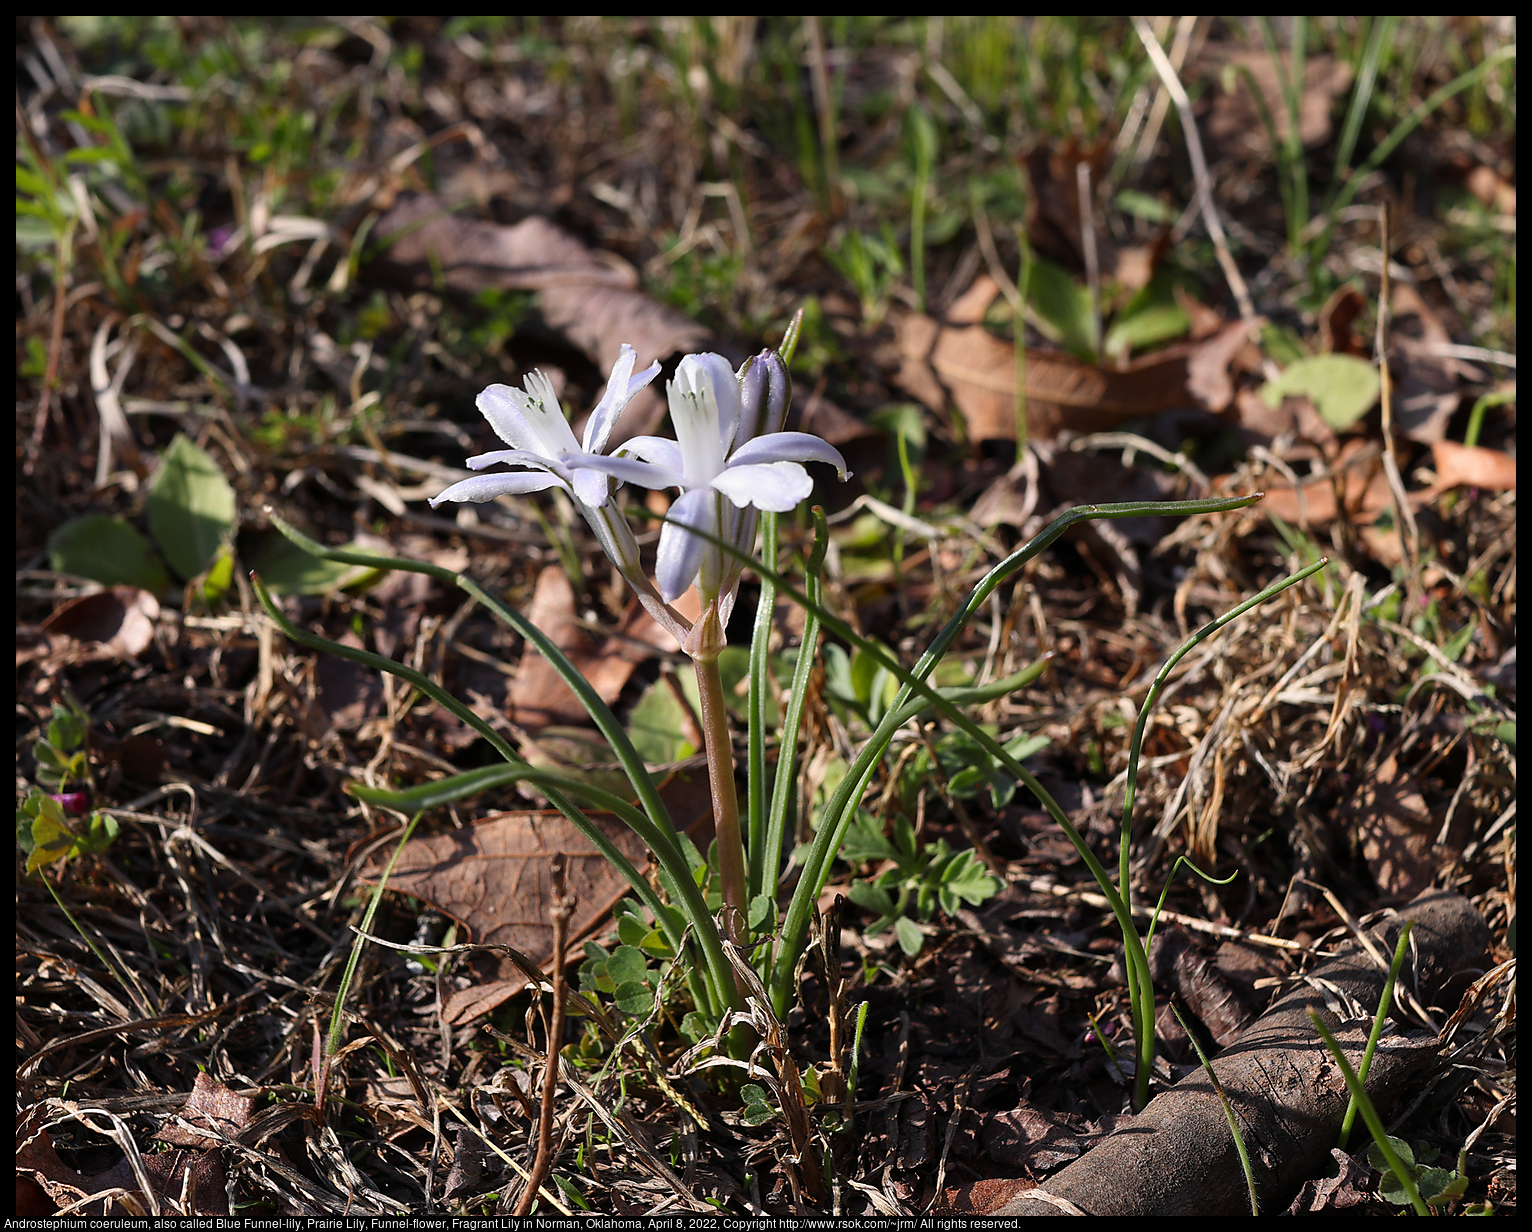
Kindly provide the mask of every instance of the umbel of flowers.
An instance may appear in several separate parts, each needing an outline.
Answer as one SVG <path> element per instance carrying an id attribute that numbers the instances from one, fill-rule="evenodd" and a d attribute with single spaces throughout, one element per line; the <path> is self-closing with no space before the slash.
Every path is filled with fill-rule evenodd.
<path id="1" fill-rule="evenodd" d="M 760 512 L 791 512 L 813 489 L 805 461 L 829 462 L 844 480 L 847 466 L 839 451 L 815 435 L 784 431 L 791 381 L 781 355 L 769 349 L 747 360 L 737 372 L 721 354 L 705 353 L 684 356 L 667 391 L 674 438 L 640 436 L 607 453 L 611 429 L 629 400 L 658 376 L 658 362 L 636 373 L 636 351 L 624 344 L 602 396 L 578 441 L 547 377 L 535 370 L 520 389 L 496 383 L 477 397 L 478 408 L 508 448 L 468 458 L 468 468 L 479 471 L 500 464 L 521 468 L 477 476 L 450 486 L 429 503 L 476 501 L 558 487 L 570 496 L 607 553 L 654 619 L 674 635 L 696 664 L 703 731 L 713 795 L 726 928 L 732 939 L 741 940 L 746 900 L 746 874 L 722 684 L 716 664 L 741 577 L 741 560 L 719 547 L 720 540 L 748 557 L 753 551 Z M 621 483 L 677 492 L 661 532 L 653 581 L 644 573 L 633 532 L 612 497 Z M 698 589 L 702 612 L 693 624 L 670 605 L 692 585 Z"/>

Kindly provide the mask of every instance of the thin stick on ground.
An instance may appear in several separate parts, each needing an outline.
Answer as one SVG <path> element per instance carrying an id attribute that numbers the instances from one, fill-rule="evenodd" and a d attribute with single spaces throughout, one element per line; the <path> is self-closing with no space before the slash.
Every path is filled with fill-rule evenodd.
<path id="1" fill-rule="evenodd" d="M 1200 208 L 1221 265 L 1244 320 L 1252 320 L 1256 314 L 1247 286 L 1233 259 L 1223 227 L 1214 202 L 1210 176 L 1189 98 L 1174 69 L 1146 20 L 1136 14 L 1132 19 L 1134 26 L 1167 90 L 1176 104 L 1186 142 L 1196 184 Z"/>
<path id="2" fill-rule="evenodd" d="M 537 1153 L 525 1188 L 513 1213 L 517 1218 L 528 1215 L 551 1168 L 555 1092 L 557 1085 L 567 994 L 567 983 L 564 976 L 564 957 L 568 925 L 576 902 L 568 895 L 565 878 L 565 860 L 563 854 L 555 854 L 551 860 L 552 906 L 550 912 L 553 934 L 552 942 L 551 977 L 553 1000 L 551 1020 L 548 1027 L 547 1054 L 539 1117 Z"/>

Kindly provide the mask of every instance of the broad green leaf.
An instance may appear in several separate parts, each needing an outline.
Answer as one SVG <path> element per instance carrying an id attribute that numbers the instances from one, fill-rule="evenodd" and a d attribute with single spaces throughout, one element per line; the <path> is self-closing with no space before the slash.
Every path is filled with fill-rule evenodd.
<path id="1" fill-rule="evenodd" d="M 689 725 L 690 718 L 666 682 L 659 680 L 650 685 L 635 705 L 629 717 L 628 734 L 639 755 L 647 765 L 663 765 L 683 760 L 697 751 L 696 747 L 680 733 Z"/>
<path id="2" fill-rule="evenodd" d="M 614 994 L 614 1002 L 622 1012 L 630 1017 L 643 1018 L 651 1014 L 654 1008 L 654 999 L 652 991 L 647 984 L 641 981 L 631 981 L 617 984 Z"/>
<path id="3" fill-rule="evenodd" d="M 607 961 L 608 974 L 620 986 L 631 982 L 647 983 L 648 962 L 643 952 L 634 946 L 621 945 L 611 953 Z"/>
<path id="4" fill-rule="evenodd" d="M 847 893 L 851 901 L 864 909 L 878 914 L 882 920 L 886 920 L 893 915 L 895 907 L 893 898 L 889 893 L 866 882 L 857 881 L 851 884 Z"/>
<path id="5" fill-rule="evenodd" d="M 1107 333 L 1103 347 L 1108 356 L 1119 362 L 1127 360 L 1134 351 L 1151 348 L 1180 337 L 1190 329 L 1190 320 L 1184 308 L 1176 302 L 1164 303 L 1148 303 L 1137 309 L 1126 310 L 1115 321 Z"/>
<path id="6" fill-rule="evenodd" d="M 89 515 L 71 521 L 58 528 L 49 538 L 50 564 L 55 571 L 86 577 L 106 585 L 131 585 L 161 596 L 169 586 L 169 575 L 147 539 L 123 519 L 98 515 Z"/>
<path id="7" fill-rule="evenodd" d="M 147 505 L 150 530 L 173 570 L 186 581 L 197 577 L 210 567 L 219 549 L 234 529 L 237 497 L 215 461 L 188 437 L 179 433 L 166 451 L 160 467 L 150 482 Z"/>
<path id="8" fill-rule="evenodd" d="M 30 874 L 68 855 L 74 850 L 76 839 L 72 831 L 67 827 L 62 810 L 58 803 L 50 797 L 42 797 L 40 810 L 31 825 L 31 838 L 33 846 L 26 865 L 26 872 Z"/>
<path id="9" fill-rule="evenodd" d="M 1034 258 L 1031 263 L 1027 289 L 1027 300 L 1038 317 L 1032 322 L 1051 340 L 1083 359 L 1093 362 L 1097 359 L 1099 340 L 1088 289 L 1076 282 L 1066 269 L 1041 258 Z"/>
<path id="10" fill-rule="evenodd" d="M 235 559 L 231 545 L 226 542 L 219 547 L 212 564 L 199 580 L 199 588 L 201 600 L 210 607 L 216 605 L 230 589 L 233 583 L 233 574 Z"/>
<path id="11" fill-rule="evenodd" d="M 310 555 L 279 533 L 273 532 L 264 539 L 252 566 L 272 593 L 280 595 L 306 595 L 327 594 L 343 587 L 356 585 L 378 575 L 378 571 L 327 560 Z"/>
<path id="12" fill-rule="evenodd" d="M 667 960 L 675 956 L 675 951 L 663 932 L 657 928 L 653 928 L 638 943 L 639 948 L 647 955 L 663 960 Z"/>
<path id="13" fill-rule="evenodd" d="M 1323 420 L 1334 430 L 1346 430 L 1360 420 L 1377 400 L 1380 388 L 1380 379 L 1375 367 L 1356 357 L 1343 354 L 1326 354 L 1299 359 L 1288 366 L 1277 381 L 1267 383 L 1259 393 L 1268 407 L 1277 408 L 1285 396 L 1307 396 L 1313 401 Z"/>
<path id="14" fill-rule="evenodd" d="M 924 943 L 924 935 L 916 924 L 907 917 L 901 916 L 895 923 L 894 928 L 895 934 L 902 950 L 908 957 L 913 957 L 919 953 Z"/>
<path id="15" fill-rule="evenodd" d="M 776 902 L 770 895 L 762 894 L 752 899 L 749 904 L 748 925 L 752 934 L 760 934 L 774 929 L 776 914 Z"/>

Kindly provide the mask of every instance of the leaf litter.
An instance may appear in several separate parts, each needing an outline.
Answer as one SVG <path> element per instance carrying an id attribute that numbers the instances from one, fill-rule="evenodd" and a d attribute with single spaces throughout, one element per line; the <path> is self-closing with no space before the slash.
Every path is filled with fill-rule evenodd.
<path id="1" fill-rule="evenodd" d="M 214 1214 L 225 1183 L 282 1212 L 488 1209 L 511 1191 L 536 1118 L 520 1098 L 548 1053 L 525 970 L 481 954 L 412 971 L 393 950 L 367 949 L 351 1007 L 363 1029 L 328 1063 L 314 1052 L 362 890 L 391 835 L 340 790 L 351 777 L 400 782 L 462 768 L 462 726 L 383 683 L 273 642 L 237 585 L 220 607 L 176 609 L 165 593 L 85 586 L 47 558 L 44 532 L 103 509 L 156 534 L 164 517 L 130 499 L 156 454 L 206 458 L 237 492 L 242 521 L 278 492 L 341 543 L 382 512 L 493 577 L 525 609 L 549 582 L 548 612 L 621 709 L 651 684 L 655 653 L 599 576 L 587 576 L 584 611 L 530 507 L 506 501 L 455 525 L 408 509 L 399 476 L 426 477 L 478 384 L 537 363 L 581 384 L 626 340 L 662 359 L 741 330 L 739 315 L 694 319 L 663 302 L 651 273 L 686 245 L 716 257 L 753 230 L 765 300 L 834 299 L 824 273 L 801 274 L 805 188 L 770 180 L 739 229 L 659 107 L 651 139 L 676 152 L 672 252 L 646 249 L 664 211 L 653 169 L 603 138 L 570 129 L 551 82 L 525 63 L 488 94 L 461 83 L 412 107 L 465 106 L 438 142 L 411 118 L 379 128 L 377 170 L 347 181 L 387 256 L 330 275 L 329 294 L 357 290 L 347 311 L 401 333 L 393 354 L 309 309 L 337 232 L 280 223 L 271 181 L 237 163 L 223 183 L 248 234 L 205 267 L 190 311 L 235 352 L 199 334 L 199 366 L 158 335 L 117 401 L 131 418 L 126 478 L 97 494 L 69 448 L 35 460 L 48 481 L 21 586 L 20 700 L 39 727 L 65 684 L 88 700 L 95 795 L 125 823 L 115 847 L 50 870 L 73 926 L 34 882 L 19 887 L 18 1032 L 28 1054 L 17 1160 L 41 1213 L 79 1201 L 162 1202 Z M 1514 403 L 1491 416 L 1493 448 L 1460 446 L 1448 435 L 1486 370 L 1456 353 L 1438 306 L 1396 281 L 1390 339 L 1398 424 L 1432 451 L 1407 493 L 1430 550 L 1419 583 L 1389 585 L 1388 570 L 1405 559 L 1372 419 L 1336 430 L 1311 397 L 1261 404 L 1264 331 L 1183 297 L 1189 338 L 1124 361 L 1090 361 L 1024 336 L 1029 450 L 1011 477 L 982 454 L 925 454 L 914 517 L 1003 490 L 978 524 L 1026 529 L 1070 502 L 1184 493 L 1204 470 L 1219 489 L 1270 493 L 1247 514 L 1075 539 L 1036 563 L 964 653 L 1000 673 L 1053 650 L 1047 686 L 993 705 L 990 722 L 1052 737 L 1038 768 L 1103 852 L 1114 842 L 1131 708 L 1178 637 L 1307 551 L 1335 552 L 1337 580 L 1319 595 L 1289 596 L 1178 672 L 1146 742 L 1146 860 L 1186 848 L 1242 869 L 1231 891 L 1177 885 L 1170 901 L 1191 929 L 1157 942 L 1163 978 L 1219 1043 L 1264 1006 L 1273 986 L 1333 943 L 1334 894 L 1356 913 L 1432 881 L 1471 890 L 1503 942 L 1514 898 L 1514 595 Z M 836 1210 L 922 1211 L 941 1196 L 991 1208 L 1084 1151 L 1119 1122 L 1120 1090 L 1100 1039 L 1122 1034 L 1124 995 L 1110 974 L 1113 947 L 1070 849 L 1061 859 L 1049 825 L 1020 801 L 968 817 L 1012 884 L 982 909 L 941 922 L 913 961 L 847 916 L 838 981 L 811 971 L 787 1029 L 802 1070 L 828 1057 L 830 1005 L 869 1007 L 856 1122 L 866 1134 L 822 1137 L 840 1182 Z M 675 1055 L 659 1023 L 616 1055 L 567 1039 L 549 1207 L 641 1212 L 715 1197 L 743 1211 L 792 1207 L 781 1122 L 734 1123 L 728 1094 L 665 1068 Z M 1000 282 L 958 277 L 928 311 L 894 310 L 882 362 L 801 392 L 795 413 L 882 447 L 865 415 L 897 390 L 926 406 L 938 448 L 952 407 L 969 442 L 1015 439 L 1017 346 L 988 328 Z M 595 928 L 620 889 L 545 812 L 458 805 L 408 848 L 391 884 L 458 922 L 475 944 L 510 944 L 536 967 L 549 958 L 544 855 L 582 859 L 581 930 Z M 397 574 L 371 592 L 324 589 L 285 601 L 306 624 L 434 671 L 495 720 L 579 750 L 561 709 L 514 638 L 414 576 Z M 978 542 L 903 557 L 903 569 L 844 573 L 830 589 L 863 629 L 896 644 L 912 617 L 953 602 L 984 565 Z M 1052 225 L 1070 278 L 1086 264 L 1079 164 L 1098 181 L 1110 170 L 1102 149 L 1039 151 L 1030 168 L 1029 229 Z M 537 341 L 454 354 L 451 338 L 420 344 L 460 296 L 534 294 Z M 38 441 L 91 411 L 75 375 L 103 306 L 87 294 L 59 318 L 64 395 L 30 402 Z M 429 150 L 451 184 L 475 167 L 528 214 L 509 223 L 452 203 L 410 170 Z M 1233 465 L 1149 466 L 1153 446 L 1177 458 L 1188 422 L 1208 441 L 1227 423 L 1267 449 Z M 1101 234 L 1096 272 L 1142 287 L 1172 244 Z M 1488 1063 L 1436 1111 L 1444 1143 L 1468 1120 L 1495 1122 L 1500 1073 Z M 1350 299 L 1322 314 L 1320 351 L 1371 357 Z M 1341 93 L 1334 62 L 1310 56 L 1302 140 Z M 286 416 L 245 422 L 247 391 L 283 383 L 320 436 Z M 1352 1155 L 1336 1184 L 1303 1191 L 1304 1211 L 1370 1200 Z M 848 717 L 820 697 L 811 706 L 812 752 L 846 747 Z M 545 149 L 551 172 L 507 175 L 507 154 L 473 139 L 479 124 L 506 133 L 511 160 Z M 424 920 L 402 895 L 386 902 L 379 934 L 402 945 Z M 171 565 L 191 581 L 228 533 L 245 553 L 252 528 L 229 526 Z M 945 803 L 920 799 L 926 836 L 966 841 Z M 818 337 L 825 351 L 879 355 L 850 321 Z M 168 1152 L 152 1147 L 157 1118 L 176 1105 L 193 1128 Z M 312 80 L 342 80 L 342 61 L 318 44 L 299 53 Z M 182 1012 L 199 998 L 225 1012 L 210 1044 Z M 722 148 L 750 161 L 761 137 L 718 125 Z M 613 1144 L 587 1172 L 570 1163 L 593 1132 Z M 365 1096 L 363 1114 L 314 1099 L 315 1086 Z M 1488 1014 L 1477 1059 L 1514 1040 Z M 52 299 L 22 305 L 47 347 Z M 465 70 L 473 35 L 433 51 Z M 1167 1026 L 1170 1075 L 1195 1063 Z M 846 78 L 848 107 L 881 69 Z M 234 316 L 259 304 L 263 341 Z M 1513 1211 L 1502 1167 L 1486 1190 Z M 638 432 L 663 410 L 629 406 Z M 54 103 L 28 96 L 43 132 Z M 337 1128 L 378 1149 L 345 1150 Z"/>

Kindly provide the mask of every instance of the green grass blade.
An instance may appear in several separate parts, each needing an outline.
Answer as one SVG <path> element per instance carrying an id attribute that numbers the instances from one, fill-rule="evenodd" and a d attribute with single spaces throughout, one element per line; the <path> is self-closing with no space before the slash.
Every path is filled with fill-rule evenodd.
<path id="1" fill-rule="evenodd" d="M 1402 967 L 1414 921 L 1409 919 L 1404 925 L 1401 931 L 1375 1014 L 1359 1072 L 1360 1081 L 1365 1084 L 1377 1043 L 1390 1010 L 1394 987 Z M 1342 1122 L 1337 1144 L 1339 1149 L 1346 1150 L 1358 1107 L 1357 1099 L 1352 1095 Z"/>
<path id="2" fill-rule="evenodd" d="M 1384 1126 L 1361 1081 L 1330 1031 L 1316 1012 L 1310 1009 L 1309 1015 L 1315 1027 L 1342 1073 L 1345 1082 L 1375 1142 L 1401 1187 L 1408 1196 L 1417 1215 L 1426 1216 L 1431 1213 L 1421 1197 L 1411 1170 L 1404 1165 L 1390 1143 Z"/>

